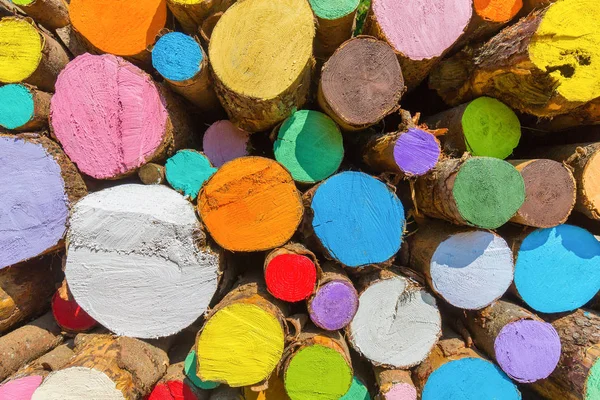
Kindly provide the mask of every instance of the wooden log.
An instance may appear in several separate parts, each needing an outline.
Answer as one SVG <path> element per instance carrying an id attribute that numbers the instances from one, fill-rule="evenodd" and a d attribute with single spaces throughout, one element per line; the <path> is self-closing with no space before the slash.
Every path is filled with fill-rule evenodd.
<path id="1" fill-rule="evenodd" d="M 222 247 L 231 251 L 258 251 L 272 249 L 287 243 L 296 230 L 302 218 L 303 210 L 300 196 L 289 173 L 278 162 L 260 157 L 242 157 L 229 162 L 223 166 L 203 185 L 198 197 L 198 211 L 204 224 L 214 240 Z M 267 210 L 264 204 L 272 204 Z"/>
<path id="2" fill-rule="evenodd" d="M 43 379 L 41 376 L 37 376 L 28 376 L 9 381 L 0 385 L 0 398 L 7 399 L 31 399 L 31 397 L 35 391 L 40 385 Z"/>
<path id="3" fill-rule="evenodd" d="M 357 133 L 347 137 L 346 144 L 351 155 L 356 160 L 362 161 L 370 169 L 374 172 L 381 173 L 387 172 L 401 174 L 407 177 L 421 176 L 432 170 L 437 163 L 441 154 L 440 144 L 432 132 L 421 126 L 417 126 L 414 122 L 408 111 L 400 110 L 402 121 L 397 131 L 389 133 L 378 132 L 372 129 Z"/>
<path id="4" fill-rule="evenodd" d="M 233 159 L 246 156 L 250 154 L 250 135 L 245 131 L 240 129 L 227 120 L 222 120 L 214 123 L 207 129 L 203 137 L 203 151 L 213 165 L 218 168 Z"/>
<path id="5" fill-rule="evenodd" d="M 489 229 L 494 229 L 503 225 L 513 217 L 525 201 L 525 187 L 523 178 L 513 166 L 503 160 L 487 157 L 464 157 L 460 159 L 447 159 L 439 162 L 431 172 L 417 180 L 415 187 L 416 202 L 418 210 L 428 216 L 442 219 L 458 225 L 469 225 Z"/>
<path id="6" fill-rule="evenodd" d="M 71 359 L 75 355 L 74 348 L 74 340 L 69 340 L 31 362 L 23 366 L 9 378 L 9 382 L 27 377 L 37 376 L 38 377 L 45 378 L 52 372 L 62 369 Z"/>
<path id="7" fill-rule="evenodd" d="M 379 390 L 376 400 L 393 400 L 397 399 L 410 400 L 417 400 L 417 391 L 413 383 L 410 370 L 392 369 L 386 369 L 375 367 L 375 376 Z"/>
<path id="8" fill-rule="evenodd" d="M 377 123 L 385 117 L 398 109 L 398 104 L 405 89 L 403 73 L 391 47 L 384 42 L 371 37 L 362 36 L 345 41 L 323 67 L 318 92 L 318 101 L 321 108 L 345 130 L 354 131 L 361 130 Z"/>
<path id="9" fill-rule="evenodd" d="M 287 393 L 285 389 L 284 383 L 281 377 L 276 374 L 272 374 L 268 382 L 268 388 L 258 391 L 253 390 L 253 388 L 247 386 L 243 388 L 243 395 L 245 400 L 291 400 Z"/>
<path id="10" fill-rule="evenodd" d="M 317 279 L 320 274 L 320 268 L 316 255 L 299 243 L 289 243 L 286 245 L 276 249 L 267 254 L 264 264 L 264 275 L 267 288 L 270 294 L 280 300 L 290 302 L 297 302 L 305 300 L 311 296 L 315 291 L 317 284 Z"/>
<path id="11" fill-rule="evenodd" d="M 352 385 L 348 391 L 344 396 L 339 399 L 341 400 L 372 400 L 370 395 L 368 386 L 360 379 L 356 376 L 354 376 L 352 381 Z"/>
<path id="12" fill-rule="evenodd" d="M 70 53 L 71 56 L 76 57 L 84 54 L 89 52 L 94 54 L 94 49 L 85 40 L 73 27 L 71 24 L 66 26 L 55 31 L 57 38 L 67 49 Z"/>
<path id="13" fill-rule="evenodd" d="M 75 300 L 68 287 L 68 286 L 65 280 L 60 288 L 54 293 L 51 302 L 51 309 L 56 322 L 61 328 L 70 333 L 78 333 L 90 330 L 97 325 L 97 321 L 92 318 L 88 313 L 84 311 Z"/>
<path id="14" fill-rule="evenodd" d="M 198 360 L 197 375 L 203 381 L 221 382 L 233 387 L 250 386 L 266 381 L 280 361 L 283 354 L 287 327 L 284 319 L 286 310 L 281 308 L 268 293 L 261 278 L 244 280 L 223 299 L 210 313 L 203 328 L 198 334 L 196 348 Z"/>
<path id="15" fill-rule="evenodd" d="M 204 112 L 217 113 L 223 111 L 215 94 L 208 59 L 203 49 L 195 38 L 178 32 L 170 32 L 160 37 L 152 49 L 152 63 L 154 67 L 165 80 L 171 89 L 185 98 Z"/>
<path id="16" fill-rule="evenodd" d="M 167 19 L 167 9 L 165 0 L 150 0 L 139 3 L 115 2 L 111 0 L 71 0 L 69 10 L 72 26 L 88 44 L 99 53 L 108 53 L 120 56 L 126 56 L 131 60 L 145 65 L 149 64 L 150 56 L 148 49 L 155 41 L 158 34 L 165 26 Z"/>
<path id="17" fill-rule="evenodd" d="M 597 333 L 600 329 L 600 315 L 595 312 L 581 309 L 569 314 L 555 317 L 551 319 L 553 326 L 559 334 L 562 345 L 562 352 L 558 366 L 548 379 L 535 382 L 531 386 L 535 391 L 546 398 L 572 400 L 591 400 L 598 397 L 600 393 L 600 340 Z"/>
<path id="18" fill-rule="evenodd" d="M 51 296 L 55 289 L 55 283 L 59 280 L 60 266 L 52 260 L 51 255 L 19 264 L 0 270 L 0 333 L 4 333 L 22 322 L 38 316 L 47 310 Z"/>
<path id="19" fill-rule="evenodd" d="M 53 92 L 55 86 L 55 82 L 59 73 L 69 61 L 68 55 L 56 40 L 35 26 L 31 20 L 19 17 L 5 17 L 0 20 L 0 74 L 0 83 L 13 83 L 24 82 L 37 87 L 42 91 Z"/>
<path id="20" fill-rule="evenodd" d="M 521 13 L 522 15 L 526 15 L 535 10 L 537 10 L 545 7 L 558 0 L 523 0 L 523 7 Z"/>
<path id="21" fill-rule="evenodd" d="M 576 183 L 570 168 L 556 161 L 544 159 L 537 159 L 533 160 L 508 160 L 522 174 L 525 184 L 526 200 L 511 221 L 519 224 L 542 228 L 546 228 L 556 226 L 566 222 L 576 202 Z"/>
<path id="22" fill-rule="evenodd" d="M 100 398 L 104 400 L 127 400 L 116 386 L 114 382 L 105 373 L 95 369 L 83 367 L 73 367 L 54 372 L 38 387 L 31 397 L 31 400 L 55 399 L 74 400 L 84 398 Z"/>
<path id="23" fill-rule="evenodd" d="M 428 358 L 413 371 L 413 381 L 421 393 L 421 399 L 428 400 L 447 398 L 458 398 L 466 400 L 475 400 L 485 398 L 494 398 L 512 400 L 521 399 L 521 394 L 517 388 L 504 373 L 501 369 L 481 356 L 478 352 L 466 346 L 463 340 L 456 335 L 447 332 L 434 348 Z"/>
<path id="24" fill-rule="evenodd" d="M 38 23 L 50 30 L 62 28 L 70 24 L 69 15 L 69 4 L 64 0 L 10 0 Z"/>
<path id="25" fill-rule="evenodd" d="M 495 99 L 487 97 L 481 97 L 470 102 L 440 113 L 426 119 L 425 123 L 432 129 L 438 129 L 447 128 L 447 133 L 441 138 L 445 153 L 460 157 L 467 151 L 474 156 L 483 156 L 504 159 L 511 155 L 518 144 L 521 137 L 521 125 L 519 119 L 511 109 L 501 102 Z"/>
<path id="26" fill-rule="evenodd" d="M 312 184 L 328 178 L 336 172 L 339 168 L 344 156 L 344 149 L 342 135 L 339 128 L 333 120 L 321 112 L 309 110 L 301 110 L 295 112 L 278 127 L 273 133 L 275 159 L 289 171 L 296 182 L 306 184 Z"/>
<path id="27" fill-rule="evenodd" d="M 195 345 L 190 352 L 189 352 L 184 361 L 184 372 L 187 378 L 191 384 L 197 388 L 201 389 L 205 391 L 211 390 L 216 388 L 221 385 L 219 382 L 205 381 L 202 380 L 198 377 L 197 372 L 198 359 L 196 350 Z"/>
<path id="28" fill-rule="evenodd" d="M 217 170 L 211 164 L 207 157 L 199 151 L 188 149 L 178 151 L 178 152 L 168 159 L 165 165 L 165 173 L 166 179 L 171 187 L 192 201 L 196 199 L 201 187 Z"/>
<path id="29" fill-rule="evenodd" d="M 0 207 L 1 223 L 3 228 L 0 232 L 0 269 L 61 248 L 71 206 L 88 192 L 86 187 L 76 168 L 55 142 L 43 136 L 28 133 L 19 135 L 0 135 L 0 157 L 2 161 L 0 168 L 0 186 L 5 189 Z"/>
<path id="30" fill-rule="evenodd" d="M 202 24 L 212 13 L 219 12 L 223 12 L 233 4 L 236 0 L 167 0 L 167 4 L 174 16 L 180 24 L 184 32 L 192 35 L 197 33 Z"/>
<path id="31" fill-rule="evenodd" d="M 329 331 L 339 330 L 344 328 L 353 320 L 358 308 L 358 294 L 353 284 L 341 267 L 332 262 L 326 262 L 322 267 L 322 272 L 318 282 L 318 286 L 315 292 L 310 298 L 307 303 L 308 313 L 313 323 L 320 328 Z"/>
<path id="32" fill-rule="evenodd" d="M 333 399 L 339 399 L 350 389 L 353 378 L 353 372 L 349 350 L 343 336 L 338 332 L 332 332 L 322 333 L 315 327 L 308 326 L 289 346 L 282 362 L 282 373 L 286 392 L 291 400 L 297 400 L 310 398 Z"/>
<path id="33" fill-rule="evenodd" d="M 20 367 L 41 356 L 61 344 L 64 340 L 61 334 L 60 329 L 56 324 L 51 313 L 48 313 L 43 316 L 28 324 L 0 337 L 0 381 L 15 373 Z"/>
<path id="34" fill-rule="evenodd" d="M 211 395 L 210 400 L 245 400 L 243 394 L 242 390 L 239 388 L 234 388 L 226 386 L 222 386 L 213 391 Z"/>
<path id="35" fill-rule="evenodd" d="M 326 257 L 351 268 L 360 268 L 371 264 L 390 263 L 400 248 L 405 220 L 403 206 L 393 190 L 382 182 L 366 174 L 360 172 L 346 171 L 333 176 L 307 192 L 304 197 L 308 215 L 305 221 L 304 233 L 308 240 L 315 240 L 322 248 Z M 347 234 L 351 231 L 352 235 Z"/>
<path id="36" fill-rule="evenodd" d="M 190 325 L 205 312 L 217 288 L 219 271 L 223 260 L 220 251 L 213 249 L 202 232 L 192 205 L 182 196 L 162 185 L 140 185 L 131 184 L 118 186 L 93 193 L 77 203 L 73 210 L 68 237 L 68 252 L 65 272 L 69 287 L 77 303 L 93 318 L 116 334 L 144 338 L 164 337 L 178 332 Z M 121 282 L 140 282 L 144 282 L 134 290 Z"/>
<path id="37" fill-rule="evenodd" d="M 423 275 L 432 291 L 451 305 L 464 309 L 481 309 L 499 299 L 509 288 L 513 280 L 514 263 L 511 249 L 504 239 L 492 232 L 458 227 L 439 221 L 427 220 L 419 223 L 418 229 L 415 234 L 411 235 L 409 240 L 410 258 L 409 266 Z"/>
<path id="38" fill-rule="evenodd" d="M 561 225 L 552 228 L 503 233 L 503 235 L 513 250 L 516 260 L 514 281 L 516 292 L 527 305 L 537 311 L 544 313 L 568 312 L 583 306 L 595 296 L 600 288 L 600 271 L 597 267 L 600 257 L 600 242 L 585 229 L 571 225 Z"/>
<path id="39" fill-rule="evenodd" d="M 138 176 L 142 182 L 147 185 L 157 184 L 163 184 L 166 178 L 165 175 L 165 167 L 161 165 L 153 163 L 147 163 L 141 167 L 138 171 Z"/>
<path id="40" fill-rule="evenodd" d="M 216 25 L 222 16 L 224 12 L 215 12 L 206 18 L 202 24 L 199 31 L 201 37 L 203 41 L 203 45 L 205 45 L 207 49 L 208 47 L 212 33 Z"/>
<path id="41" fill-rule="evenodd" d="M 358 312 L 347 329 L 347 338 L 352 347 L 374 365 L 390 368 L 410 368 L 422 362 L 433 348 L 441 334 L 441 317 L 434 298 L 413 281 L 390 271 L 382 270 L 364 279 L 361 285 L 366 288 L 360 292 Z"/>
<path id="42" fill-rule="evenodd" d="M 54 134 L 70 157 L 83 173 L 97 179 L 114 179 L 130 175 L 147 162 L 162 160 L 179 148 L 185 148 L 193 143 L 193 132 L 190 121 L 178 99 L 152 81 L 151 77 L 132 64 L 119 57 L 111 55 L 94 55 L 86 54 L 75 58 L 61 73 L 57 82 L 57 88 L 51 102 L 51 126 Z M 107 90 L 97 91 L 98 84 Z M 74 119 L 79 123 L 73 124 Z"/>
<path id="43" fill-rule="evenodd" d="M 414 89 L 428 74 L 433 67 L 446 53 L 463 34 L 472 16 L 472 0 L 446 0 L 442 2 L 427 0 L 422 2 L 417 6 L 411 2 L 397 2 L 393 0 L 372 0 L 371 9 L 364 28 L 363 33 L 387 41 L 397 54 L 408 90 Z M 419 36 L 419 40 L 414 39 Z"/>
<path id="44" fill-rule="evenodd" d="M 593 0 L 569 0 L 555 3 L 543 10 L 537 11 L 502 31 L 492 39 L 474 50 L 468 49 L 445 61 L 430 76 L 430 86 L 449 104 L 455 105 L 483 95 L 496 98 L 514 109 L 540 117 L 551 117 L 566 113 L 600 96 L 600 88 L 593 83 L 596 66 L 596 46 L 583 37 L 597 34 L 595 29 L 592 34 L 588 27 L 600 12 L 600 6 Z"/>
<path id="45" fill-rule="evenodd" d="M 3 128 L 8 130 L 21 131 L 32 131 L 41 130 L 48 126 L 48 119 L 49 115 L 51 94 L 36 89 L 32 87 L 21 84 L 10 84 L 0 87 L 0 130 Z"/>
<path id="46" fill-rule="evenodd" d="M 465 44 L 480 41 L 488 38 L 499 31 L 513 19 L 518 15 L 522 8 L 523 4 L 523 0 L 473 0 L 473 10 L 471 19 L 466 29 L 464 34 L 453 47 L 455 49 L 461 49 Z"/>
<path id="47" fill-rule="evenodd" d="M 326 0 L 310 0 L 309 2 L 315 16 L 316 24 L 316 34 L 314 44 L 314 52 L 316 59 L 325 60 L 331 56 L 342 43 L 351 38 L 354 28 L 355 15 L 359 4 L 359 0 L 346 0 L 338 2 L 333 2 Z"/>
<path id="48" fill-rule="evenodd" d="M 536 157 L 547 158 L 564 163 L 570 167 L 576 182 L 577 190 L 577 201 L 574 209 L 593 219 L 600 219 L 600 182 L 598 173 L 600 166 L 600 143 L 584 143 L 582 144 L 576 144 L 560 146 L 554 146 L 536 149 L 532 152 Z"/>
<path id="49" fill-rule="evenodd" d="M 217 94 L 232 122 L 241 128 L 250 132 L 256 132 L 270 129 L 286 118 L 296 109 L 300 109 L 306 100 L 310 84 L 311 69 L 313 64 L 312 55 L 312 43 L 314 35 L 314 25 L 312 12 L 306 0 L 285 0 L 281 1 L 259 0 L 249 0 L 236 3 L 225 12 L 212 33 L 209 48 L 209 56 L 214 75 Z M 232 51 L 236 54 L 236 58 L 231 57 Z"/>
<path id="50" fill-rule="evenodd" d="M 485 309 L 464 314 L 463 323 L 469 331 L 476 346 L 497 362 L 504 372 L 514 380 L 521 383 L 532 383 L 546 378 L 553 372 L 557 365 L 561 354 L 561 341 L 556 331 L 551 324 L 545 322 L 529 311 L 515 304 L 503 300 L 499 300 Z"/>

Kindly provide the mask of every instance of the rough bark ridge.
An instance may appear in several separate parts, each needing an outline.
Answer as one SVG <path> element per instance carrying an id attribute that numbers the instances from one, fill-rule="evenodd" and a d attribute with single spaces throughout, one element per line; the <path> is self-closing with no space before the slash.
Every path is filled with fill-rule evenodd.
<path id="1" fill-rule="evenodd" d="M 28 5 L 23 5 L 19 6 L 22 10 L 46 28 L 52 30 L 62 28 L 70 24 L 68 5 L 65 0 L 34 0 Z"/>
<path id="2" fill-rule="evenodd" d="M 161 165 L 153 163 L 147 163 L 140 168 L 138 172 L 138 176 L 142 182 L 147 185 L 154 184 L 161 184 L 165 182 L 165 167 Z"/>
<path id="3" fill-rule="evenodd" d="M 73 340 L 69 340 L 69 341 L 59 346 L 28 364 L 22 367 L 7 380 L 15 380 L 23 377 L 32 376 L 41 376 L 45 378 L 47 376 L 52 372 L 62 369 L 70 360 L 75 354 L 73 350 L 74 346 Z"/>
<path id="4" fill-rule="evenodd" d="M 386 394 L 397 385 L 409 386 L 412 387 L 416 395 L 416 389 L 415 389 L 410 370 L 404 370 L 398 369 L 394 370 L 384 369 L 379 367 L 375 367 L 375 377 L 379 388 L 379 392 L 375 399 L 380 400 L 387 400 Z"/>
<path id="5" fill-rule="evenodd" d="M 316 22 L 316 33 L 314 45 L 314 52 L 316 59 L 325 60 L 331 56 L 340 46 L 342 43 L 351 38 L 355 21 L 356 10 L 347 15 L 340 18 L 331 20 L 322 18 L 315 16 Z"/>
<path id="6" fill-rule="evenodd" d="M 185 4 L 187 1 L 168 0 L 167 5 L 177 20 L 181 25 L 184 32 L 193 35 L 198 33 L 198 30 L 207 17 L 216 12 L 222 12 L 226 10 L 236 1 L 234 0 L 198 0 L 192 4 Z"/>

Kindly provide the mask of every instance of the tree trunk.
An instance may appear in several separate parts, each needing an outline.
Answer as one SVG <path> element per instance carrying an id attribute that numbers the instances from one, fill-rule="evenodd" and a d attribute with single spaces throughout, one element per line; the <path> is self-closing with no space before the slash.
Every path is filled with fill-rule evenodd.
<path id="1" fill-rule="evenodd" d="M 172 0 L 168 0 L 167 4 L 174 16 L 180 24 L 184 32 L 193 35 L 198 34 L 199 29 L 204 21 L 213 13 L 226 11 L 236 0 L 196 0 L 192 1 Z"/>
<path id="2" fill-rule="evenodd" d="M 532 384 L 533 389 L 546 398 L 572 400 L 593 399 L 598 393 L 598 374 L 600 351 L 600 338 L 597 334 L 600 330 L 600 315 L 594 312 L 581 309 L 571 314 L 550 318 L 554 327 L 559 334 L 562 345 L 562 354 L 558 366 L 549 378 Z"/>
<path id="3" fill-rule="evenodd" d="M 140 168 L 138 172 L 138 176 L 142 182 L 147 185 L 157 184 L 161 184 L 165 183 L 165 167 L 161 165 L 153 163 L 147 163 Z"/>
<path id="4" fill-rule="evenodd" d="M 25 13 L 31 17 L 38 23 L 50 30 L 55 30 L 66 26 L 70 24 L 68 4 L 65 0 L 30 0 L 23 4 L 18 5 Z"/>
<path id="5" fill-rule="evenodd" d="M 214 123 L 207 129 L 203 137 L 203 150 L 205 154 L 209 159 L 212 165 L 218 168 L 224 164 L 236 158 L 247 156 L 251 154 L 251 145 L 250 136 L 247 132 L 240 129 L 227 120 L 222 120 Z"/>
<path id="6" fill-rule="evenodd" d="M 73 340 L 69 340 L 64 343 L 31 362 L 22 367 L 9 378 L 10 381 L 32 376 L 39 376 L 43 378 L 47 377 L 52 372 L 62 369 L 71 359 L 75 355 L 74 348 L 74 344 Z"/>
<path id="7" fill-rule="evenodd" d="M 48 127 L 48 123 L 51 94 L 38 90 L 31 86 L 19 84 L 19 85 L 11 85 L 15 90 L 5 97 L 5 102 L 14 102 L 20 105 L 19 109 L 15 109 L 8 103 L 6 105 L 12 112 L 0 119 L 0 132 L 4 129 L 11 131 L 22 132 L 40 131 Z M 15 121 L 15 114 L 24 115 L 19 121 Z M 9 86 L 4 87 L 6 90 Z"/>
<path id="8" fill-rule="evenodd" d="M 359 131 L 375 124 L 399 108 L 398 104 L 405 89 L 402 71 L 392 48 L 384 42 L 371 37 L 358 36 L 343 43 L 335 52 L 323 67 L 318 90 L 318 101 L 321 108 L 345 130 L 350 131 Z"/>
<path id="9" fill-rule="evenodd" d="M 243 394 L 245 400 L 290 400 L 285 388 L 283 380 L 280 376 L 274 373 L 271 376 L 268 382 L 268 386 L 266 389 L 262 389 L 258 391 L 254 388 L 248 386 L 243 388 Z"/>
<path id="10" fill-rule="evenodd" d="M 508 160 L 522 175 L 525 183 L 526 199 L 516 215 L 512 218 L 511 222 L 539 228 L 548 228 L 565 223 L 570 215 L 576 202 L 576 183 L 570 168 L 558 162 L 544 159 L 537 159 L 533 160 Z"/>
<path id="11" fill-rule="evenodd" d="M 536 148 L 532 153 L 537 157 L 551 159 L 566 164 L 572 171 L 576 182 L 577 190 L 577 201 L 575 205 L 575 210 L 581 212 L 591 219 L 600 219 L 600 184 L 598 171 L 600 170 L 600 143 L 584 143 L 568 145 Z"/>
<path id="12" fill-rule="evenodd" d="M 304 247 L 303 245 L 295 243 L 289 243 L 286 245 L 276 249 L 267 254 L 264 264 L 264 274 L 267 287 L 269 293 L 279 300 L 290 302 L 296 302 L 305 300 L 312 295 L 315 291 L 317 283 L 317 278 L 321 275 L 318 260 L 314 253 Z"/>
<path id="13" fill-rule="evenodd" d="M 208 400 L 210 396 L 210 392 L 196 387 L 184 374 L 184 362 L 179 362 L 169 366 L 164 376 L 159 381 L 154 388 L 148 398 L 148 400 L 176 400 L 180 399 L 191 400 Z"/>
<path id="14" fill-rule="evenodd" d="M 72 25 L 67 25 L 67 26 L 60 28 L 55 31 L 58 40 L 67 48 L 73 58 L 89 52 L 90 53 L 94 54 L 95 50 L 91 48 L 90 44 L 75 31 Z"/>
<path id="15" fill-rule="evenodd" d="M 199 151 L 191 149 L 184 149 L 179 151 L 165 162 L 165 177 L 170 186 L 175 190 L 191 201 L 195 201 L 204 182 L 208 180 L 217 170 L 211 164 L 207 157 Z"/>
<path id="16" fill-rule="evenodd" d="M 521 11 L 521 15 L 524 16 L 532 12 L 533 11 L 546 7 L 558 0 L 523 0 L 523 6 Z"/>
<path id="17" fill-rule="evenodd" d="M 250 0 L 235 3 L 222 17 L 212 34 L 209 49 L 209 55 L 214 74 L 216 91 L 221 102 L 233 123 L 241 128 L 250 132 L 269 130 L 289 116 L 295 109 L 299 109 L 304 105 L 309 91 L 311 70 L 313 65 L 312 52 L 312 43 L 314 35 L 314 25 L 312 12 L 308 3 L 303 0 L 287 0 L 274 2 L 269 0 Z M 230 57 L 232 51 L 237 53 L 236 59 Z M 292 40 L 296 45 L 288 46 Z M 261 29 L 255 29 L 258 23 Z"/>
<path id="18" fill-rule="evenodd" d="M 392 369 L 384 369 L 379 367 L 375 367 L 375 376 L 379 390 L 376 400 L 397 399 L 417 399 L 417 392 L 412 379 L 410 370 Z"/>
<path id="19" fill-rule="evenodd" d="M 417 232 L 409 237 L 410 260 L 409 265 L 425 277 L 430 288 L 440 297 L 452 305 L 464 309 L 482 309 L 500 298 L 507 291 L 513 280 L 514 263 L 511 249 L 501 237 L 490 231 L 478 230 L 454 226 L 437 220 L 417 220 L 419 224 Z"/>
<path id="20" fill-rule="evenodd" d="M 205 47 L 203 48 L 208 48 L 213 31 L 216 25 L 222 16 L 224 12 L 216 12 L 205 19 L 200 28 L 199 32 L 202 39 L 202 43 Z"/>
<path id="21" fill-rule="evenodd" d="M 15 373 L 20 367 L 41 356 L 61 344 L 64 339 L 61 334 L 60 329 L 56 324 L 51 313 L 48 313 L 32 322 L 5 335 L 0 338 L 0 381 Z"/>
<path id="22" fill-rule="evenodd" d="M 70 333 L 78 333 L 90 330 L 96 326 L 97 322 L 82 309 L 75 300 L 68 287 L 66 280 L 64 280 L 60 288 L 56 292 L 52 298 L 51 304 L 52 312 L 56 322 L 61 328 Z"/>

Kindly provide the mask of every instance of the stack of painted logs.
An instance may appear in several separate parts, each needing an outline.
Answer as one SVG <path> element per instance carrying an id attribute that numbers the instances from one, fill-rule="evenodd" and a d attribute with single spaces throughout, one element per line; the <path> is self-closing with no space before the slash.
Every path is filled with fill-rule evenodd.
<path id="1" fill-rule="evenodd" d="M 600 122 L 600 2 L 593 0 L 0 0 L 0 400 L 140 399 L 151 400 L 277 400 L 600 399 L 600 137 L 592 127 Z"/>

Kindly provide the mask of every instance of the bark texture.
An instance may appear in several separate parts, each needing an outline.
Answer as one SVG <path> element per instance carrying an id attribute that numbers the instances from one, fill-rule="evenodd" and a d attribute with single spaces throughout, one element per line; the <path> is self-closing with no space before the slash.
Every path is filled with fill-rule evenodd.
<path id="1" fill-rule="evenodd" d="M 74 346 L 73 340 L 70 340 L 65 343 L 57 347 L 26 365 L 22 367 L 9 378 L 10 381 L 28 376 L 42 376 L 43 378 L 47 377 L 50 373 L 59 370 L 65 366 L 75 354 L 73 350 Z"/>
<path id="2" fill-rule="evenodd" d="M 168 0 L 167 4 L 174 16 L 181 25 L 184 32 L 193 35 L 197 34 L 199 29 L 206 18 L 210 16 L 210 14 L 215 12 L 224 11 L 236 1 L 234 0 L 199 0 L 194 3 L 196 4 L 183 4 L 175 0 Z"/>
<path id="3" fill-rule="evenodd" d="M 153 163 L 147 163 L 140 168 L 138 172 L 138 176 L 143 183 L 147 185 L 154 184 L 161 184 L 165 182 L 165 167 L 161 165 Z"/>
<path id="4" fill-rule="evenodd" d="M 340 46 L 342 43 L 351 38 L 354 28 L 356 9 L 352 13 L 340 18 L 331 20 L 322 18 L 315 16 L 316 24 L 316 34 L 314 44 L 314 52 L 316 59 L 325 60 L 331 56 Z"/>
<path id="5" fill-rule="evenodd" d="M 39 23 L 48 29 L 51 30 L 62 28 L 70 24 L 68 4 L 65 0 L 34 0 L 32 3 L 26 6 L 19 6 L 26 14 L 30 16 Z"/>

